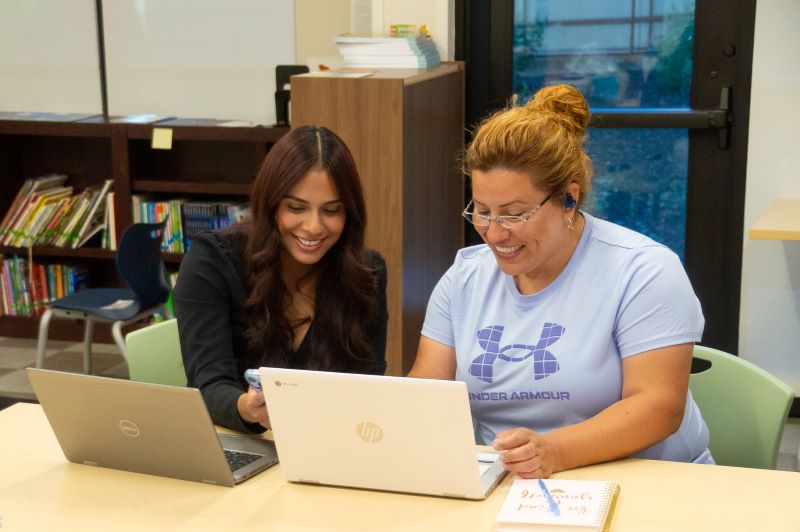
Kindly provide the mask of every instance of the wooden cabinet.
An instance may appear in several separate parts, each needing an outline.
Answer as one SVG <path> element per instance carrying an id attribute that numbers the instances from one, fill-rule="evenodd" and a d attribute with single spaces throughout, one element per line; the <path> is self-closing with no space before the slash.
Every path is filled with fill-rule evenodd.
<path id="1" fill-rule="evenodd" d="M 101 118 L 91 118 L 76 122 L 0 120 L 0 218 L 8 210 L 18 189 L 26 178 L 52 173 L 68 174 L 68 183 L 79 190 L 109 178 L 114 180 L 115 206 L 119 236 L 132 221 L 131 194 L 142 193 L 165 199 L 183 197 L 199 199 L 205 198 L 246 200 L 253 180 L 264 156 L 274 142 L 287 132 L 289 128 L 253 127 L 222 127 L 213 121 L 169 120 L 152 125 L 111 123 Z M 53 247 L 33 247 L 33 260 L 81 265 L 88 268 L 91 286 L 119 286 L 122 282 L 116 272 L 114 251 L 88 247 L 69 249 Z M 0 316 L 0 336 L 37 337 L 38 318 Z M 82 325 L 66 320 L 56 320 L 50 326 L 50 338 L 82 341 Z M 150 146 L 154 127 L 172 128 L 172 147 L 168 150 L 155 150 Z M 0 254 L 27 256 L 28 249 L 0 246 Z M 96 340 L 112 342 L 109 328 L 97 325 Z M 165 253 L 165 260 L 170 268 L 177 269 L 183 255 Z"/>
<path id="2" fill-rule="evenodd" d="M 292 78 L 292 126 L 311 124 L 327 127 L 342 137 L 353 153 L 363 184 L 368 213 L 367 245 L 382 252 L 388 267 L 389 330 L 387 350 L 388 374 L 403 375 L 413 362 L 429 296 L 439 278 L 453 262 L 456 252 L 463 244 L 464 222 L 459 215 L 464 206 L 464 187 L 460 163 L 464 134 L 464 71 L 461 63 L 447 63 L 437 68 L 423 71 L 399 69 L 377 71 L 362 78 L 298 76 Z"/>

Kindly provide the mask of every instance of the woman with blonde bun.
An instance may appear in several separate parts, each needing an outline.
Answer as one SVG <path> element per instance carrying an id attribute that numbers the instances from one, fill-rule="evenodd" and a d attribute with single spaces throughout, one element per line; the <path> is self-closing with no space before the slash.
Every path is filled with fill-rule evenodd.
<path id="1" fill-rule="evenodd" d="M 471 177 L 473 195 L 463 213 L 486 243 L 462 249 L 430 297 L 416 360 L 408 376 L 462 381 L 467 383 L 477 442 L 501 450 L 505 468 L 523 478 L 546 478 L 555 472 L 630 456 L 701 463 L 714 463 L 708 450 L 709 432 L 688 389 L 693 344 L 701 339 L 704 323 L 701 308 L 678 257 L 666 247 L 638 233 L 594 217 L 580 209 L 591 188 L 592 164 L 583 147 L 590 114 L 582 93 L 567 84 L 544 87 L 522 107 L 514 105 L 491 116 L 480 125 L 465 155 L 464 172 Z"/>

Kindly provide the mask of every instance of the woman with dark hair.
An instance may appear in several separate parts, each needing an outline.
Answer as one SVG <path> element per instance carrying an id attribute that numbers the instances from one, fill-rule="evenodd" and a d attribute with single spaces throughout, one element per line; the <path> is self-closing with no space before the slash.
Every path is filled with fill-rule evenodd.
<path id="1" fill-rule="evenodd" d="M 269 152 L 257 176 L 251 194 L 252 218 L 229 228 L 197 234 L 182 263 L 175 291 L 175 306 L 188 385 L 200 388 L 214 423 L 235 429 L 261 432 L 270 425 L 263 398 L 244 382 L 244 370 L 262 366 L 382 374 L 386 367 L 385 354 L 387 313 L 386 300 L 386 265 L 378 253 L 364 248 L 366 214 L 361 185 L 352 155 L 341 139 L 324 127 L 304 126 L 291 131 L 277 142 Z"/>

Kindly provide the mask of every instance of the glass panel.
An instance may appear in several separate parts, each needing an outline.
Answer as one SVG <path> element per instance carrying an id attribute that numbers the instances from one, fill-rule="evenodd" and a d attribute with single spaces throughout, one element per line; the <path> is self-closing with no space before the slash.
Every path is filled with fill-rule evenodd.
<path id="1" fill-rule="evenodd" d="M 583 91 L 592 107 L 688 107 L 691 81 L 691 60 L 694 29 L 694 0 L 515 0 L 514 51 L 514 92 L 524 100 L 544 85 L 560 82 L 570 83 Z"/>
<path id="2" fill-rule="evenodd" d="M 688 129 L 607 129 L 593 128 L 588 135 L 587 150 L 595 166 L 593 189 L 584 208 L 594 216 L 611 221 L 644 234 L 668 246 L 683 259 L 685 242 L 687 172 L 688 150 Z"/>
<path id="3" fill-rule="evenodd" d="M 690 96 L 695 0 L 515 0 L 514 67 L 514 91 L 523 101 L 544 85 L 563 82 L 576 86 L 585 94 L 591 108 L 688 108 Z M 595 163 L 594 189 L 586 209 L 595 215 L 643 233 L 667 245 L 684 258 L 688 153 L 688 131 L 673 129 L 592 129 L 586 148 Z"/>

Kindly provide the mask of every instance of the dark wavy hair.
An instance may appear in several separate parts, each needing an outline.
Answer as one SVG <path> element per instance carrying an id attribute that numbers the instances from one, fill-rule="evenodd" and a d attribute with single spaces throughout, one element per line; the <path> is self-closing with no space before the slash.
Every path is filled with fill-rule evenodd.
<path id="1" fill-rule="evenodd" d="M 366 211 L 361 184 L 353 157 L 341 138 L 325 127 L 304 126 L 294 129 L 276 142 L 267 155 L 254 182 L 251 197 L 252 220 L 248 234 L 245 263 L 249 295 L 245 304 L 248 320 L 247 339 L 250 349 L 240 362 L 243 368 L 264 366 L 287 367 L 292 349 L 293 327 L 285 315 L 291 299 L 282 276 L 280 235 L 277 226 L 276 215 L 280 202 L 309 171 L 320 169 L 327 171 L 345 208 L 346 218 L 344 229 L 338 241 L 313 268 L 312 273 L 315 277 L 314 327 L 310 329 L 311 357 L 305 365 L 306 369 L 357 371 L 367 367 L 372 356 L 364 325 L 377 304 L 377 283 L 375 271 L 370 267 L 364 246 Z"/>

